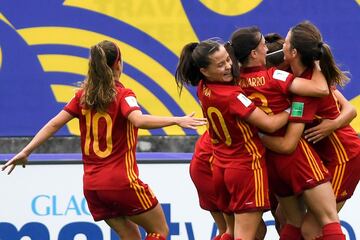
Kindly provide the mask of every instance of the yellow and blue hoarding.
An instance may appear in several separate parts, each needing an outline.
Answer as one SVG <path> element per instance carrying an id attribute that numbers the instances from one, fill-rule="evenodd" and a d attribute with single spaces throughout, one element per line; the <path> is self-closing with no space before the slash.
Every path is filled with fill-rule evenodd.
<path id="1" fill-rule="evenodd" d="M 285 36 L 289 28 L 303 20 L 310 20 L 319 27 L 326 42 L 331 46 L 336 59 L 343 69 L 351 72 L 351 82 L 340 91 L 360 110 L 360 45 L 357 41 L 360 37 L 360 0 L 331 1 L 323 0 L 314 1 L 310 0 L 294 1 L 266 0 L 96 0 L 5 0 L 0 2 L 0 136 L 32 136 L 71 99 L 77 86 L 86 76 L 89 47 L 104 39 L 114 41 L 120 46 L 124 60 L 124 72 L 121 79 L 125 86 L 133 89 L 144 112 L 159 115 L 184 115 L 194 111 L 201 117 L 201 111 L 194 88 L 184 89 L 180 98 L 174 78 L 174 74 L 182 47 L 187 43 L 217 37 L 227 41 L 234 30 L 238 27 L 253 25 L 259 26 L 263 33 L 277 32 Z M 187 130 L 176 127 L 154 130 L 141 130 L 140 135 L 198 135 L 202 130 Z M 72 121 L 56 134 L 63 136 L 79 135 L 77 121 Z M 353 125 L 360 133 L 360 119 L 353 120 Z"/>

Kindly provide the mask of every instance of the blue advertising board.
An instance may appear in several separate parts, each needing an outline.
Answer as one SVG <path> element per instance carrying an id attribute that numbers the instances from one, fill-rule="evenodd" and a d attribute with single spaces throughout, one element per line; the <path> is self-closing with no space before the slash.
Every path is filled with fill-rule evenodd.
<path id="1" fill-rule="evenodd" d="M 24 169 L 19 167 L 10 175 L 0 174 L 0 181 L 2 185 L 2 195 L 0 207 L 0 240 L 7 240 L 48 240 L 119 240 L 117 236 L 104 221 L 94 222 L 83 194 L 82 182 L 83 166 L 81 162 L 81 154 L 32 154 L 29 158 L 29 165 Z M 189 175 L 189 164 L 192 153 L 153 153 L 137 153 L 136 157 L 139 162 L 139 170 L 142 181 L 148 184 L 157 197 L 164 211 L 169 230 L 168 240 L 211 240 L 217 233 L 217 228 L 209 212 L 201 209 L 196 189 Z M 348 240 L 360 239 L 360 225 L 357 214 L 360 210 L 360 192 L 358 188 L 344 206 L 339 214 L 343 232 Z M 264 240 L 270 240 L 279 239 L 273 216 L 269 211 L 264 213 L 263 218 L 267 226 L 267 232 Z M 0 164 L 13 155 L 14 154 L 0 154 Z"/>

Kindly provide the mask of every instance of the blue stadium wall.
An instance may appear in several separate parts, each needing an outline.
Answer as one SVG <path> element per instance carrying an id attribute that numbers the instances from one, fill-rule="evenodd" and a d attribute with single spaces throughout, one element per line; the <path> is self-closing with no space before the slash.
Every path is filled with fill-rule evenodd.
<path id="1" fill-rule="evenodd" d="M 133 89 L 144 112 L 162 115 L 181 115 L 195 111 L 200 117 L 201 111 L 193 88 L 186 89 L 179 98 L 173 75 L 177 64 L 181 48 L 188 42 L 201 40 L 213 37 L 219 37 L 226 41 L 236 28 L 251 25 L 258 25 L 264 33 L 277 32 L 285 36 L 289 28 L 303 20 L 310 20 L 319 27 L 325 40 L 331 47 L 336 58 L 342 69 L 350 71 L 352 80 L 345 88 L 339 90 L 360 110 L 360 67 L 360 45 L 357 41 L 360 37 L 360 0 L 316 0 L 289 1 L 273 0 L 229 0 L 225 1 L 209 0 L 109 0 L 105 1 L 93 0 L 11 0 L 0 2 L 0 136 L 31 136 L 48 120 L 60 110 L 72 98 L 78 82 L 82 81 L 87 71 L 87 62 L 89 47 L 104 39 L 109 39 L 119 44 L 123 54 L 125 68 L 121 80 L 126 86 Z M 172 127 L 164 129 L 145 131 L 141 130 L 140 135 L 197 135 L 205 129 L 193 130 L 185 130 L 178 127 Z M 58 132 L 59 136 L 79 135 L 78 124 L 74 120 Z M 351 124 L 360 133 L 360 117 Z"/>

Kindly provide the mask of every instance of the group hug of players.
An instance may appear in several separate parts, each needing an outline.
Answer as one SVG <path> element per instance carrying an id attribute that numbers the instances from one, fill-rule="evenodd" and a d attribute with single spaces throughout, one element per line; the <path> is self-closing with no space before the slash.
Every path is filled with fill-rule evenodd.
<path id="1" fill-rule="evenodd" d="M 336 88 L 345 85 L 349 78 L 338 67 L 328 46 L 315 25 L 306 21 L 291 27 L 285 39 L 276 34 L 263 35 L 257 26 L 236 29 L 226 44 L 213 39 L 184 45 L 174 77 L 180 91 L 186 85 L 197 86 L 197 93 L 204 116 L 198 119 L 191 114 L 180 117 L 166 117 L 143 114 L 133 91 L 125 87 L 120 80 L 123 69 L 123 60 L 120 49 L 114 42 L 104 40 L 90 48 L 89 69 L 86 78 L 70 102 L 36 134 L 29 144 L 3 166 L 2 170 L 9 169 L 8 173 L 12 172 L 16 165 L 26 165 L 28 156 L 74 117 L 79 119 L 82 155 L 84 165 L 83 190 L 90 211 L 95 221 L 104 220 L 118 235 L 122 240 L 141 240 L 139 225 L 146 230 L 145 240 L 166 239 L 169 232 L 163 210 L 149 186 L 140 180 L 135 156 L 138 128 L 150 129 L 176 125 L 187 128 L 194 128 L 207 124 L 207 130 L 197 141 L 190 167 L 190 174 L 198 192 L 200 207 L 211 212 L 220 232 L 213 240 L 244 240 L 265 239 L 266 227 L 262 218 L 263 211 L 272 210 L 281 240 L 309 239 L 340 240 L 345 238 L 340 225 L 338 214 L 347 199 L 351 198 L 359 181 L 360 173 L 360 141 L 357 134 L 349 124 L 356 115 L 356 111 Z"/>
<path id="2" fill-rule="evenodd" d="M 262 220 L 262 213 L 271 208 L 281 240 L 310 239 L 340 240 L 345 238 L 340 225 L 338 214 L 347 199 L 351 198 L 360 179 L 360 140 L 357 134 L 349 124 L 356 115 L 356 111 L 338 90 L 336 86 L 344 86 L 349 79 L 337 66 L 329 46 L 324 42 L 320 33 L 316 26 L 310 22 L 304 21 L 291 28 L 285 39 L 277 34 L 263 35 L 257 27 L 238 28 L 224 46 L 210 40 L 188 45 L 183 49 L 176 77 L 179 88 L 186 84 L 198 86 L 197 93 L 204 113 L 209 123 L 208 131 L 198 140 L 190 167 L 190 174 L 198 192 L 201 207 L 211 212 L 220 232 L 214 239 L 228 240 L 235 239 L 264 239 L 266 232 L 266 226 Z M 215 74 L 216 68 L 225 74 Z"/>

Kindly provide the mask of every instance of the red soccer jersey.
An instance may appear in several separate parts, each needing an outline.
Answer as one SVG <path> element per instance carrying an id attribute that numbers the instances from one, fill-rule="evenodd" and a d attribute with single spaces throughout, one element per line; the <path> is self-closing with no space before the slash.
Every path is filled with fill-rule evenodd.
<path id="1" fill-rule="evenodd" d="M 311 97 L 300 96 L 298 95 L 293 95 L 292 99 L 290 100 L 292 101 L 291 108 L 291 112 L 289 117 L 289 121 L 294 122 L 309 123 L 313 121 L 319 103 L 321 98 Z M 300 77 L 307 79 L 310 81 L 313 73 L 313 70 L 309 68 L 304 71 Z"/>
<path id="2" fill-rule="evenodd" d="M 198 95 L 203 111 L 209 122 L 209 133 L 212 140 L 214 157 L 215 158 L 214 165 L 225 168 L 240 168 L 245 165 L 248 166 L 253 163 L 258 163 L 264 153 L 264 149 L 257 134 L 257 129 L 244 121 L 255 109 L 255 105 L 246 97 L 240 86 L 236 86 L 216 83 L 205 83 L 201 80 L 198 90 Z"/>
<path id="3" fill-rule="evenodd" d="M 256 67 L 252 67 L 242 68 L 239 80 L 239 84 L 242 88 L 248 97 L 259 107 L 268 114 L 276 114 L 281 112 L 285 110 L 290 107 L 289 96 L 289 87 L 294 79 L 295 78 L 291 73 L 273 68 L 268 69 L 264 66 L 258 66 Z M 275 133 L 270 135 L 283 135 L 285 132 L 286 126 Z"/>
<path id="4" fill-rule="evenodd" d="M 109 106 L 106 112 L 102 113 L 93 110 L 85 109 L 80 103 L 80 99 L 83 93 L 83 90 L 78 91 L 75 96 L 63 109 L 79 119 L 80 130 L 81 134 L 81 144 L 84 166 L 84 189 L 91 190 L 107 190 L 128 188 L 131 187 L 136 188 L 138 176 L 138 168 L 136 163 L 135 154 L 137 139 L 137 130 L 126 117 L 134 110 L 141 110 L 137 103 L 135 95 L 130 89 L 126 89 L 123 85 L 117 82 L 116 87 L 117 94 L 115 99 Z"/>
<path id="5" fill-rule="evenodd" d="M 314 146 L 318 153 L 321 157 L 324 162 L 335 161 L 343 163 L 351 159 L 356 157 L 360 157 L 360 140 L 355 130 L 349 125 L 348 125 L 334 131 L 331 135 L 315 144 Z M 336 119 L 340 115 L 340 111 L 338 103 L 333 93 L 333 89 L 328 96 L 322 97 L 317 105 L 316 103 L 316 119 Z"/>
<path id="6" fill-rule="evenodd" d="M 200 136 L 195 145 L 194 153 L 192 158 L 198 160 L 209 163 L 209 161 L 211 161 L 212 157 L 213 153 L 212 145 L 210 136 L 209 135 L 208 131 L 205 131 L 202 136 Z M 210 162 L 211 165 L 212 162 Z"/>
<path id="7" fill-rule="evenodd" d="M 303 139 L 300 141 L 294 153 L 290 155 L 286 155 L 268 151 L 266 158 L 269 171 L 269 179 L 274 193 L 282 197 L 298 194 L 309 188 L 313 187 L 324 181 L 326 181 L 328 177 L 321 167 L 321 162 L 319 158 Z M 267 69 L 264 67 L 241 68 L 240 80 L 239 83 L 243 86 L 245 93 L 253 100 L 256 105 L 263 108 L 263 110 L 269 114 L 278 113 L 285 110 L 290 106 L 289 95 L 289 87 L 295 77 L 291 74 L 274 68 Z M 274 133 L 269 135 L 282 136 L 285 134 L 287 125 Z M 311 182 L 306 181 L 311 180 Z"/>
<path id="8" fill-rule="evenodd" d="M 350 197 L 353 193 L 359 179 L 359 173 L 349 169 L 349 165 L 355 170 L 359 168 L 360 160 L 360 140 L 357 134 L 351 126 L 347 125 L 334 131 L 332 134 L 313 145 L 316 151 L 330 171 L 332 176 L 332 183 L 333 189 L 338 201 L 344 200 Z M 338 103 L 333 93 L 334 87 L 329 95 L 321 98 L 308 98 L 297 96 L 293 99 L 292 110 L 291 117 L 292 121 L 297 121 L 311 123 L 316 119 L 334 119 L 338 117 L 340 113 Z M 311 79 L 312 71 L 308 69 L 302 74 L 302 78 Z"/>

